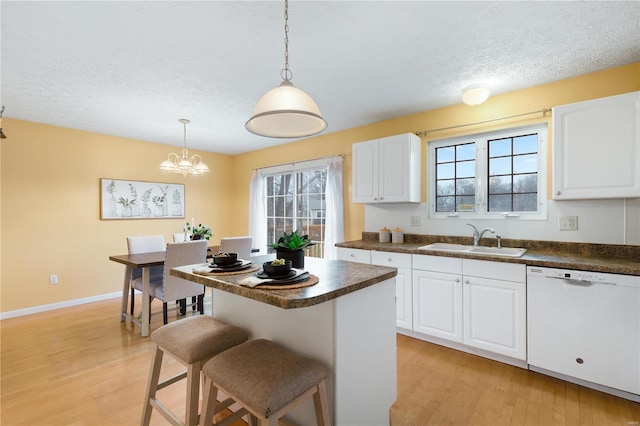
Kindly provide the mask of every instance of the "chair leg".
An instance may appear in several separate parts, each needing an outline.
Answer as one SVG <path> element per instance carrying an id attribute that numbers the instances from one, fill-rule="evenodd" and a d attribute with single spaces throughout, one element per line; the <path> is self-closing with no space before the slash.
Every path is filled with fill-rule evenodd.
<path id="1" fill-rule="evenodd" d="M 168 324 L 168 310 L 167 303 L 165 302 L 163 302 L 163 324 L 166 325 Z"/>
<path id="2" fill-rule="evenodd" d="M 187 382 L 185 424 L 187 426 L 197 426 L 198 420 L 199 392 L 200 371 L 202 364 L 198 361 L 197 363 L 191 364 L 187 367 Z"/>
<path id="3" fill-rule="evenodd" d="M 141 426 L 147 426 L 150 424 L 150 420 L 153 408 L 150 400 L 155 399 L 161 368 L 163 355 L 163 351 L 156 345 L 155 353 L 152 362 L 150 370 L 145 399 L 141 422 Z"/>
<path id="4" fill-rule="evenodd" d="M 197 308 L 201 315 L 204 315 L 204 294 L 197 296 L 198 301 L 197 302 Z"/>
<path id="5" fill-rule="evenodd" d="M 204 380 L 203 391 L 203 402 L 202 411 L 200 417 L 200 426 L 208 426 L 212 425 L 215 412 L 218 388 L 214 387 L 211 379 L 206 376 Z"/>
<path id="6" fill-rule="evenodd" d="M 132 317 L 134 314 L 135 295 L 135 289 L 132 287 L 131 286 L 130 293 L 131 293 L 130 298 L 131 299 L 130 304 L 130 313 Z"/>
<path id="7" fill-rule="evenodd" d="M 186 297 L 185 299 L 181 299 L 179 300 L 179 304 L 180 308 L 179 309 L 180 315 L 186 315 Z"/>
<path id="8" fill-rule="evenodd" d="M 197 296 L 192 296 L 191 300 L 192 310 L 193 311 L 197 310 L 196 309 L 196 305 L 198 298 Z"/>

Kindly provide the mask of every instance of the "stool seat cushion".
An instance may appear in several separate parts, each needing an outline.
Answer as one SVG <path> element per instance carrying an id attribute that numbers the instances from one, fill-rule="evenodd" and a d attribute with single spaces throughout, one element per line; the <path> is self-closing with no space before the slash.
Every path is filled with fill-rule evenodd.
<path id="1" fill-rule="evenodd" d="M 205 360 L 247 340 L 248 336 L 245 331 L 237 327 L 227 324 L 207 315 L 198 315 L 173 322 L 156 329 L 151 335 L 152 339 L 161 347 L 186 363 L 192 363 Z"/>
<path id="2" fill-rule="evenodd" d="M 241 400 L 243 404 L 268 418 L 270 414 L 276 412 L 302 394 L 327 377 L 328 369 L 320 362 L 299 355 L 279 346 L 268 340 L 258 339 L 238 345 L 211 359 L 203 366 L 203 373 L 210 378 L 223 390 L 227 390 Z"/>

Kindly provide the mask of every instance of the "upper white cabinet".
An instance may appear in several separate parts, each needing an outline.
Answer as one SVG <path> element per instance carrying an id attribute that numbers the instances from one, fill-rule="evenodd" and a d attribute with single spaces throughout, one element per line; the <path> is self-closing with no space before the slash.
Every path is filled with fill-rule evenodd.
<path id="1" fill-rule="evenodd" d="M 561 106 L 553 108 L 553 198 L 559 200 L 609 198 L 633 198 L 640 197 L 640 91 Z"/>
<path id="2" fill-rule="evenodd" d="M 420 202 L 421 188 L 420 184 L 421 176 L 420 166 L 421 162 L 421 139 L 414 134 L 409 133 L 352 144 L 353 164 L 353 203 L 381 203 L 404 202 Z"/>

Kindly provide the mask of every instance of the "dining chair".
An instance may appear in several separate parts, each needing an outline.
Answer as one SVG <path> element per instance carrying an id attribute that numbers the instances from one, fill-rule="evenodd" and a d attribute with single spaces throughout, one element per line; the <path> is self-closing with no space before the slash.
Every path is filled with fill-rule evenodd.
<path id="1" fill-rule="evenodd" d="M 238 237 L 225 237 L 221 238 L 219 247 L 221 252 L 233 253 L 237 253 L 238 259 L 249 259 L 251 254 L 252 244 L 252 236 L 240 236 Z"/>
<path id="2" fill-rule="evenodd" d="M 187 241 L 185 233 L 174 233 L 173 236 L 173 242 L 175 243 L 179 243 Z"/>
<path id="3" fill-rule="evenodd" d="M 149 236 L 139 236 L 127 237 L 128 254 L 136 254 L 154 252 L 164 252 L 166 247 L 163 235 L 151 235 Z M 130 312 L 133 317 L 134 312 L 135 288 L 132 284 L 134 280 L 139 279 L 141 280 L 142 274 L 142 268 L 134 268 L 129 278 L 130 288 Z M 150 282 L 158 284 L 162 282 L 163 268 L 162 266 L 151 267 Z"/>
<path id="4" fill-rule="evenodd" d="M 196 307 L 200 314 L 204 314 L 204 298 L 205 290 L 204 285 L 194 283 L 194 282 L 176 277 L 170 274 L 171 269 L 180 266 L 202 263 L 206 263 L 207 247 L 207 240 L 199 240 L 180 243 L 170 243 L 166 245 L 166 253 L 164 265 L 163 279 L 161 285 L 151 285 L 150 294 L 155 298 L 163 302 L 163 324 L 168 324 L 168 302 L 180 301 L 180 310 L 183 315 L 187 307 L 186 299 L 196 297 L 196 302 L 188 306 Z M 134 281 L 134 285 L 142 287 L 142 279 Z"/>

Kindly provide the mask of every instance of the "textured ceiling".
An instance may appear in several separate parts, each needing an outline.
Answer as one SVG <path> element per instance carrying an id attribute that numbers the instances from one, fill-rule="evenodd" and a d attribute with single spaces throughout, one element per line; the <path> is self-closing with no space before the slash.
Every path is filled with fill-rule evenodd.
<path id="1" fill-rule="evenodd" d="M 279 83 L 284 61 L 283 32 L 283 2 L 261 1 L 31 2 L 33 1 L 0 1 L 1 27 L 1 101 L 7 117 L 179 146 L 183 143 L 180 118 L 191 119 L 187 132 L 188 148 L 231 154 L 240 153 L 290 141 L 254 136 L 243 127 L 259 97 Z M 462 87 L 480 82 L 489 84 L 495 95 L 633 62 L 640 61 L 640 1 L 573 2 L 291 1 L 289 5 L 290 64 L 294 84 L 313 96 L 329 125 L 325 134 L 394 117 L 459 103 Z"/>

